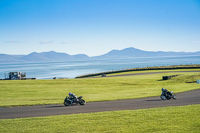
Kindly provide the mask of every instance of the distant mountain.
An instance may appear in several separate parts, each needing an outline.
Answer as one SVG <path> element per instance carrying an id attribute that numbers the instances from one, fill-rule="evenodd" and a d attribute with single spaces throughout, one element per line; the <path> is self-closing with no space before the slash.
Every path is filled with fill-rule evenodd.
<path id="1" fill-rule="evenodd" d="M 75 55 L 73 55 L 71 56 L 76 59 L 80 59 L 83 60 L 81 59 L 85 60 L 90 59 L 88 58 L 90 57 L 85 54 L 79 54 Z"/>
<path id="2" fill-rule="evenodd" d="M 155 52 L 151 51 L 145 51 L 141 50 L 131 47 L 130 48 L 126 48 L 121 50 L 113 50 L 103 55 L 97 56 L 93 58 L 100 59 L 106 59 L 121 58 L 125 58 L 142 57 L 152 57 L 169 56 L 187 56 L 196 55 L 200 55 L 200 52 L 165 52 L 159 51 Z"/>
<path id="3" fill-rule="evenodd" d="M 86 55 L 85 54 L 71 55 L 64 53 L 58 53 L 54 51 L 49 51 L 51 52 L 44 52 L 40 53 L 34 52 L 27 55 L 18 55 L 20 56 L 12 55 L 0 54 L 0 61 L 4 62 L 11 61 L 38 61 L 36 62 L 45 61 L 61 61 L 78 60 L 86 60 L 90 58 Z"/>
<path id="4" fill-rule="evenodd" d="M 131 47 L 130 48 L 126 48 L 121 50 L 113 50 L 103 55 L 98 56 L 90 57 L 84 54 L 71 55 L 64 53 L 59 53 L 54 51 L 38 53 L 34 52 L 27 55 L 14 55 L 0 54 L 0 62 L 4 62 L 13 61 L 11 62 L 18 61 L 34 61 L 38 62 L 43 61 L 66 61 L 83 60 L 87 60 L 92 59 L 90 60 L 103 59 L 108 59 L 106 60 L 113 59 L 118 59 L 138 57 L 155 57 L 174 56 L 200 56 L 200 51 L 196 52 L 169 52 L 155 51 L 157 52 L 151 51 L 145 51 Z"/>
<path id="5" fill-rule="evenodd" d="M 21 59 L 24 60 L 39 61 L 58 61 L 73 60 L 86 59 L 90 58 L 87 55 L 83 54 L 74 55 L 70 55 L 65 53 L 58 53 L 54 51 L 49 51 L 51 52 L 46 52 L 38 53 L 34 52 L 28 55 L 22 57 Z"/>

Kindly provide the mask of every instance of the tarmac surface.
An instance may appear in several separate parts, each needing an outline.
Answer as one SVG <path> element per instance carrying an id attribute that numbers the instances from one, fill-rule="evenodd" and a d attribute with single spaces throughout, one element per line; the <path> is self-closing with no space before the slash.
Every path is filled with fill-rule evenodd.
<path id="1" fill-rule="evenodd" d="M 47 116 L 58 115 L 77 114 L 81 113 L 85 113 L 102 112 L 106 111 L 127 110 L 132 110 L 150 108 L 162 107 L 171 106 L 181 106 L 195 104 L 200 104 L 200 89 L 196 89 L 198 90 L 195 90 L 179 93 L 176 94 L 177 98 L 176 100 L 170 99 L 172 100 L 161 100 L 159 96 L 157 97 L 152 97 L 136 99 L 118 100 L 112 101 L 94 102 L 90 102 L 83 106 L 79 105 L 73 106 L 69 106 L 67 107 L 61 104 L 49 105 L 40 105 L 32 106 L 12 107 L 0 107 L 0 119 L 10 119 L 19 118 L 38 117 Z"/>

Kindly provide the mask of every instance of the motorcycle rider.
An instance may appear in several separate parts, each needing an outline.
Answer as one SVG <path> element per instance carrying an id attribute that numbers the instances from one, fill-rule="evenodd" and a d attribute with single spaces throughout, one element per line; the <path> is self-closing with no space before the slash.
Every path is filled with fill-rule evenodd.
<path id="1" fill-rule="evenodd" d="M 166 89 L 162 88 L 161 91 L 162 89 L 162 94 L 166 96 L 171 95 L 169 96 L 173 95 Z"/>
<path id="2" fill-rule="evenodd" d="M 69 97 L 71 104 L 77 100 L 77 96 L 73 93 L 69 92 Z"/>

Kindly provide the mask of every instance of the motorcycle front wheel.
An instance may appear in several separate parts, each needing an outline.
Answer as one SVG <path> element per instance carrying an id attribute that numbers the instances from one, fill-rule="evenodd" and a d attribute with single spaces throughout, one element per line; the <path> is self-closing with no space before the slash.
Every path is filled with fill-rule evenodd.
<path id="1" fill-rule="evenodd" d="M 85 105 L 86 104 L 85 100 L 81 99 L 80 98 L 79 104 L 81 105 Z"/>
<path id="2" fill-rule="evenodd" d="M 173 93 L 172 97 L 175 101 L 176 98 L 176 95 L 174 94 Z"/>

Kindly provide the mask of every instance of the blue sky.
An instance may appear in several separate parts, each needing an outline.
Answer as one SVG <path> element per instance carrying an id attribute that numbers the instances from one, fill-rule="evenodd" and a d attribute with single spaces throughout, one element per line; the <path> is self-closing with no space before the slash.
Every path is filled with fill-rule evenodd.
<path id="1" fill-rule="evenodd" d="M 180 51 L 191 52 L 200 51 L 200 0 L 0 0 L 0 54 L 28 54 L 32 52 L 41 52 L 52 51 L 68 53 L 72 55 L 85 53 L 84 54 L 91 56 L 101 55 L 114 49 L 121 49 L 129 47 L 133 47 L 148 51 Z"/>

